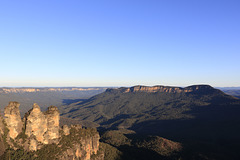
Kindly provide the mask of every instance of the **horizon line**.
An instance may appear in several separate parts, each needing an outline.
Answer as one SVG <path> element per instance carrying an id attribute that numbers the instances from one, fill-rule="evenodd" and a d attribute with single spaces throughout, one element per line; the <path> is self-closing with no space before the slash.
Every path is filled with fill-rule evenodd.
<path id="1" fill-rule="evenodd" d="M 163 86 L 180 87 L 186 87 L 191 86 L 193 85 L 188 85 L 184 86 L 180 85 L 181 86 L 173 85 L 142 85 L 136 84 L 138 85 L 134 85 L 128 86 L 129 85 L 123 86 L 0 86 L 0 88 L 116 88 L 125 87 L 142 86 L 150 86 L 148 87 L 155 86 Z M 213 86 L 211 87 L 218 88 L 240 88 L 240 86 L 227 86 L 221 87 L 217 86 Z M 196 85 L 207 85 L 205 84 L 193 84 Z"/>

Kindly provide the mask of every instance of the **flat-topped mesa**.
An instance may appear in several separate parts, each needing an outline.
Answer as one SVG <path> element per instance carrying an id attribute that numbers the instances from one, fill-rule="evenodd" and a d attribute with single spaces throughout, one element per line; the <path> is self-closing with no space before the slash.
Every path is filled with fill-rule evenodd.
<path id="1" fill-rule="evenodd" d="M 129 88 L 124 92 L 161 92 L 174 93 L 178 93 L 183 92 L 180 90 L 182 89 L 178 87 L 174 87 L 158 86 L 149 87 L 147 86 L 136 86 Z"/>
<path id="2" fill-rule="evenodd" d="M 151 86 L 153 87 L 147 86 L 143 86 L 137 85 L 139 86 L 135 86 L 128 88 L 123 87 L 115 89 L 109 89 L 105 90 L 108 92 L 112 92 L 119 91 L 124 93 L 133 92 L 144 92 L 153 93 L 157 92 L 174 93 L 191 92 L 198 91 L 209 90 L 213 90 L 214 88 L 208 85 L 197 85 L 189 86 L 184 88 L 178 87 L 160 86 Z"/>
<path id="3" fill-rule="evenodd" d="M 15 138 L 22 132 L 22 128 L 23 124 L 21 118 L 19 108 L 20 104 L 17 102 L 9 102 L 9 105 L 5 107 L 4 114 L 5 120 L 7 127 L 9 130 L 9 134 L 10 138 L 14 139 Z"/>

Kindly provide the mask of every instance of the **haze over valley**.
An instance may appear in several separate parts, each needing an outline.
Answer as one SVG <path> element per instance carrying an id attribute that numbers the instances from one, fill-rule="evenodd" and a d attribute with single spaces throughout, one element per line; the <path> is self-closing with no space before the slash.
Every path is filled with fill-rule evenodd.
<path id="1" fill-rule="evenodd" d="M 107 89 L 103 87 L 42 87 L 38 88 L 30 87 L 11 88 L 3 87 L 5 88 L 0 88 L 0 108 L 2 112 L 4 108 L 4 107 L 8 105 L 8 102 L 12 101 L 16 101 L 20 103 L 21 105 L 21 115 L 23 116 L 25 112 L 32 108 L 32 104 L 34 103 L 38 103 L 44 111 L 45 110 L 51 105 L 58 106 L 69 104 L 82 99 L 86 99 L 103 92 Z"/>

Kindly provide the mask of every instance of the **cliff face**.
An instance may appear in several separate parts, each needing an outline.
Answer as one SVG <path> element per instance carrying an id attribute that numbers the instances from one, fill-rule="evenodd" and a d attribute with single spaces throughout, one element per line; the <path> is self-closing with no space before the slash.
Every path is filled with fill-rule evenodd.
<path id="1" fill-rule="evenodd" d="M 98 153 L 99 147 L 99 135 L 96 129 L 83 129 L 80 125 L 68 127 L 66 125 L 62 128 L 59 127 L 59 122 L 60 118 L 58 108 L 51 105 L 46 112 L 41 112 L 40 108 L 37 104 L 33 104 L 33 108 L 27 112 L 22 121 L 19 112 L 19 103 L 15 102 L 10 102 L 8 106 L 5 109 L 5 117 L 4 121 L 0 116 L 0 155 L 2 159 L 7 159 L 12 157 L 5 157 L 9 155 L 4 153 L 6 148 L 5 143 L 8 144 L 9 148 L 15 150 L 12 154 L 14 155 L 18 153 L 17 151 L 21 150 L 21 148 L 25 148 L 23 152 L 33 151 L 28 154 L 37 158 L 35 159 L 47 159 L 51 158 L 56 159 L 67 159 L 71 160 L 74 159 L 91 160 L 93 155 L 100 154 L 96 157 L 103 159 L 102 153 Z M 45 153 L 46 147 L 48 153 Z M 7 137 L 4 141 L 3 137 Z M 6 126 L 4 123 L 5 120 Z"/>
<path id="2" fill-rule="evenodd" d="M 182 93 L 182 92 L 186 93 L 190 92 L 199 91 L 213 90 L 213 88 L 211 86 L 207 85 L 193 85 L 195 86 L 184 87 L 186 88 L 177 87 L 159 86 L 155 86 L 151 87 L 147 86 L 134 86 L 129 88 L 121 87 L 123 88 L 112 89 L 108 89 L 105 91 L 111 92 L 115 92 L 117 91 L 125 93 L 134 92 L 144 92 L 153 93 L 157 92 L 174 93 Z"/>

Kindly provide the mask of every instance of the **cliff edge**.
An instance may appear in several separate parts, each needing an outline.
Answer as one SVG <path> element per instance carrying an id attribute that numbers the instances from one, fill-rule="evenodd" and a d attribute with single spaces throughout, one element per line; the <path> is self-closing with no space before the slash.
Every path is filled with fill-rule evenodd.
<path id="1" fill-rule="evenodd" d="M 117 88 L 111 88 L 106 90 L 106 92 L 119 92 L 123 93 L 136 92 L 142 92 L 153 93 L 157 92 L 168 93 L 188 93 L 205 91 L 209 92 L 210 91 L 215 91 L 215 89 L 209 85 L 194 85 L 183 88 L 181 87 L 173 87 L 157 85 L 158 86 L 146 86 L 136 85 L 138 86 L 128 87 L 130 88 L 125 87 Z"/>

